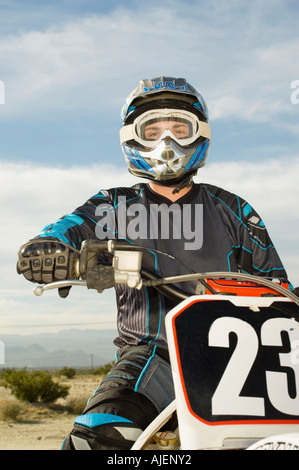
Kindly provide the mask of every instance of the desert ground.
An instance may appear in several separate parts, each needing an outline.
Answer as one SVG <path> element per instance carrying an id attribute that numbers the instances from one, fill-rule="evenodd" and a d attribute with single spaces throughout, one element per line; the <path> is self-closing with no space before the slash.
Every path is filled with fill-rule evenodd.
<path id="1" fill-rule="evenodd" d="M 75 418 L 80 412 L 75 412 L 73 406 L 70 412 L 70 404 L 76 402 L 76 407 L 80 407 L 81 402 L 83 407 L 86 402 L 100 383 L 100 379 L 95 376 L 90 374 L 84 375 L 80 374 L 70 379 L 63 377 L 59 378 L 59 383 L 69 385 L 70 387 L 68 398 L 62 399 L 58 399 L 54 405 L 33 404 L 17 401 L 8 388 L 0 387 L 0 407 L 5 407 L 9 403 L 16 403 L 20 410 L 16 418 L 6 417 L 0 416 L 0 450 L 60 450 L 64 439 L 71 429 Z"/>

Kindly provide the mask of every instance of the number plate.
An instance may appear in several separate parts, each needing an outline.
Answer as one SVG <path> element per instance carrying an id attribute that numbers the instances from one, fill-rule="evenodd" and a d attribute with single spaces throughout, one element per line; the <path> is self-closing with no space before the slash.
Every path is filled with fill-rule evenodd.
<path id="1" fill-rule="evenodd" d="M 274 423 L 282 423 L 299 424 L 299 323 L 289 317 L 293 309 L 298 313 L 298 307 L 290 302 L 276 301 L 270 306 L 259 306 L 256 312 L 248 306 L 238 306 L 227 300 L 205 301 L 197 297 L 172 316 L 171 322 L 179 374 L 187 406 L 192 415 L 209 424 Z"/>

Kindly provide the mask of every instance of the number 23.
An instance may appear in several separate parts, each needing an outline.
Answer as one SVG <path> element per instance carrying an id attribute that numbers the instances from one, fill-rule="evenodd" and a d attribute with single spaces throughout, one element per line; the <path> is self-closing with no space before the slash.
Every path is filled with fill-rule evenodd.
<path id="1" fill-rule="evenodd" d="M 256 358 L 259 347 L 259 339 L 256 332 L 252 326 L 243 320 L 232 317 L 220 317 L 213 323 L 209 332 L 209 346 L 229 348 L 229 335 L 232 331 L 237 334 L 238 340 L 237 345 L 212 398 L 212 414 L 217 415 L 248 415 L 265 416 L 264 398 L 258 397 L 240 396 L 241 391 Z M 281 412 L 290 415 L 299 415 L 299 366 L 298 361 L 292 361 L 292 350 L 288 353 L 279 353 L 280 365 L 292 368 L 294 372 L 297 394 L 295 398 L 290 397 L 288 390 L 287 374 L 283 372 L 265 371 L 268 396 L 270 401 L 275 408 Z M 261 344 L 265 346 L 282 346 L 281 331 L 287 331 L 290 339 L 290 344 L 297 344 L 298 336 L 298 330 L 294 321 L 286 318 L 273 318 L 265 321 L 261 329 Z"/>

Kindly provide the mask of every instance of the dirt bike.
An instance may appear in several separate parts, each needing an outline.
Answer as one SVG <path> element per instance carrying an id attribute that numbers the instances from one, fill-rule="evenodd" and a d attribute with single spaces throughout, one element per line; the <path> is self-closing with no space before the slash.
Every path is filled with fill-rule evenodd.
<path id="1" fill-rule="evenodd" d="M 230 449 L 262 450 L 277 449 L 299 450 L 299 298 L 289 290 L 288 284 L 242 273 L 223 272 L 211 273 L 194 273 L 170 277 L 160 278 L 142 268 L 142 255 L 145 248 L 119 242 L 88 240 L 83 243 L 74 268 L 77 279 L 36 286 L 34 291 L 37 296 L 49 289 L 82 286 L 100 291 L 122 282 L 134 289 L 139 289 L 142 285 L 153 286 L 165 295 L 177 300 L 177 305 L 166 316 L 166 330 L 176 398 L 145 430 L 133 445 L 132 450 L 153 449 L 171 450 Z M 198 282 L 195 296 L 188 294 L 176 285 L 194 280 Z M 112 255 L 112 266 L 98 265 L 98 258 L 104 251 Z M 174 431 L 161 431 L 176 413 L 178 428 Z"/>

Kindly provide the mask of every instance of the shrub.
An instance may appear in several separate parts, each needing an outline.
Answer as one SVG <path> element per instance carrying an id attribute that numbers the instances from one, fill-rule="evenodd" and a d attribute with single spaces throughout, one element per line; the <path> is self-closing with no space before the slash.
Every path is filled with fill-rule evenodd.
<path id="1" fill-rule="evenodd" d="M 70 379 L 74 377 L 76 374 L 76 370 L 73 368 L 67 367 L 65 367 L 61 369 L 60 374 Z"/>
<path id="2" fill-rule="evenodd" d="M 0 403 L 0 419 L 5 420 L 16 420 L 18 417 L 20 413 L 22 408 L 17 400 L 1 400 Z"/>
<path id="3" fill-rule="evenodd" d="M 103 366 L 98 367 L 97 369 L 93 370 L 93 374 L 96 375 L 107 375 L 108 373 L 111 369 L 115 363 L 115 361 L 111 361 L 113 362 L 108 363 Z"/>
<path id="4" fill-rule="evenodd" d="M 91 395 L 85 394 L 87 395 L 80 394 L 82 395 L 71 396 L 67 398 L 66 402 L 66 406 L 71 413 L 78 415 L 80 415 L 84 409 L 90 396 Z"/>
<path id="5" fill-rule="evenodd" d="M 21 370 L 9 369 L 3 369 L 2 378 L 4 381 L 4 386 L 11 389 L 12 393 L 19 399 L 24 401 L 33 402 L 40 401 L 46 403 L 51 403 L 60 398 L 65 398 L 68 394 L 69 387 L 65 385 L 61 385 L 58 383 L 53 381 L 51 374 L 41 371 L 29 371 L 25 368 Z"/>

